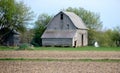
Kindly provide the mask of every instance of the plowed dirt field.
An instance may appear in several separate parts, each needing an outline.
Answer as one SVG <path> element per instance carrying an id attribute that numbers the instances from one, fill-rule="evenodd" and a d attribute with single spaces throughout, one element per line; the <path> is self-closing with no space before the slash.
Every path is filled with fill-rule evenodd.
<path id="1" fill-rule="evenodd" d="M 6 61 L 0 60 L 0 73 L 120 73 L 120 62 L 91 62 L 75 61 L 44 61 L 14 61 L 16 60 L 11 61 L 5 60 Z M 110 52 L 106 52 L 98 51 L 100 52 L 94 51 L 0 51 L 0 58 L 29 58 L 33 59 L 40 58 L 38 59 L 47 58 L 64 59 L 84 59 L 88 58 L 93 59 L 120 59 L 120 52 L 116 52 L 112 51 Z"/>

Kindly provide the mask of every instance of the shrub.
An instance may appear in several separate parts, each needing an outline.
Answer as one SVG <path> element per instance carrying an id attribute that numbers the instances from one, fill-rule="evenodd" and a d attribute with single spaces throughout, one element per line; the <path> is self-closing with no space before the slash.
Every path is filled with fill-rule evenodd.
<path id="1" fill-rule="evenodd" d="M 23 44 L 21 44 L 17 50 L 32 50 L 33 48 L 34 47 L 29 44 L 25 43 Z"/>

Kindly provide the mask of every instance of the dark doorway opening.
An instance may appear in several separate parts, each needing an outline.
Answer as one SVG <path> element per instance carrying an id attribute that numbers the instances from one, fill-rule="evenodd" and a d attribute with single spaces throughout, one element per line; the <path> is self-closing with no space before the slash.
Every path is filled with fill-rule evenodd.
<path id="1" fill-rule="evenodd" d="M 82 33 L 81 40 L 81 46 L 83 46 L 84 39 L 84 35 Z"/>
<path id="2" fill-rule="evenodd" d="M 61 14 L 60 19 L 63 20 L 63 14 Z"/>
<path id="3" fill-rule="evenodd" d="M 74 41 L 74 49 L 76 47 L 77 43 L 77 41 Z"/>

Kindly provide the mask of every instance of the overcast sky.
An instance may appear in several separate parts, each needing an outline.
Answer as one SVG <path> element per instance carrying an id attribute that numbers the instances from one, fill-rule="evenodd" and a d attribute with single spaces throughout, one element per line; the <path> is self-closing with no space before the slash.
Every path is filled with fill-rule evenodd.
<path id="1" fill-rule="evenodd" d="M 113 28 L 117 26 L 120 26 L 120 0 L 16 0 L 19 1 L 23 1 L 27 6 L 31 7 L 31 8 L 34 12 L 36 15 L 36 19 L 38 15 L 44 13 L 51 14 L 49 15 L 54 15 L 58 13 L 61 9 L 65 9 L 69 7 L 74 7 L 78 8 L 81 7 L 87 10 L 89 10 L 96 13 L 99 13 L 101 17 L 101 21 L 103 21 L 103 24 L 104 28 Z"/>

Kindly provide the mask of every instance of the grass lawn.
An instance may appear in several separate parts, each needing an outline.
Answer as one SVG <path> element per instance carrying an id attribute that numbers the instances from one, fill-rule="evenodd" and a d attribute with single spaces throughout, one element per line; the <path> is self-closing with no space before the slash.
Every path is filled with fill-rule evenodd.
<path id="1" fill-rule="evenodd" d="M 16 50 L 14 49 L 16 48 L 12 47 L 0 46 L 0 50 L 2 51 L 6 51 L 5 50 L 7 51 L 8 50 Z"/>
<path id="2" fill-rule="evenodd" d="M 85 47 L 80 47 L 76 48 L 70 47 L 34 47 L 33 50 L 43 50 L 56 51 L 120 51 L 120 47 L 96 47 L 98 48 L 91 46 L 87 46 Z M 12 47 L 0 46 L 0 50 L 3 51 L 5 51 L 10 50 L 8 51 L 12 50 L 15 50 L 19 47 Z"/>

